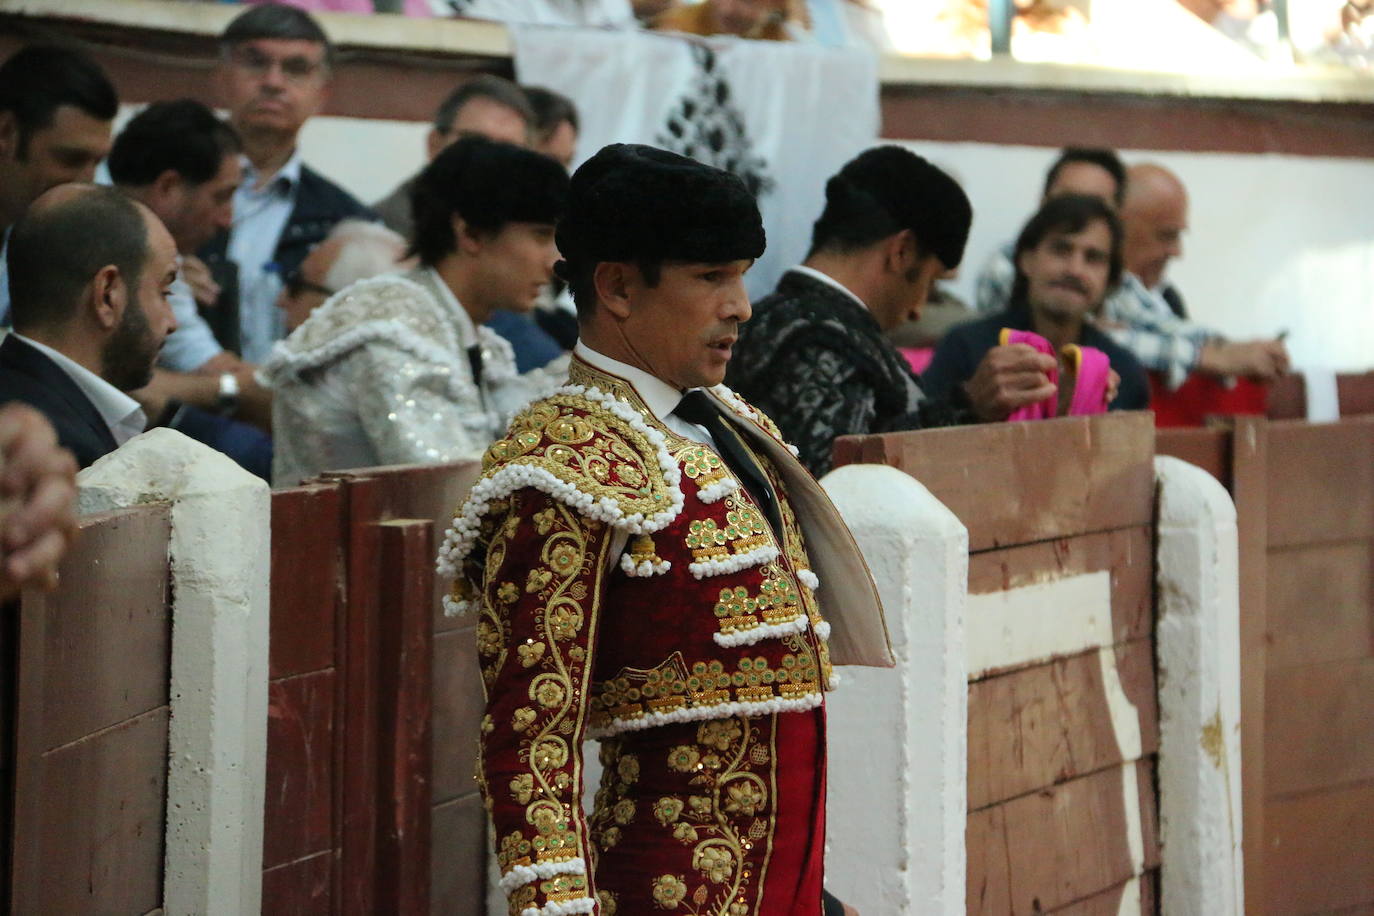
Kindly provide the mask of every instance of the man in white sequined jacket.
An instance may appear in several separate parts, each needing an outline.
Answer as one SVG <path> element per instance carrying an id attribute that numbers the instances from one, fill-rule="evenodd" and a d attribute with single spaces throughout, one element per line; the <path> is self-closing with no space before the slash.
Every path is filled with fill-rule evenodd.
<path id="1" fill-rule="evenodd" d="M 289 486 L 325 470 L 391 464 L 475 460 L 501 432 L 516 408 L 553 386 L 555 368 L 519 376 L 509 343 L 482 324 L 495 308 L 529 311 L 557 261 L 553 230 L 566 205 L 568 177 L 555 162 L 530 150 L 473 136 L 448 147 L 417 177 L 413 189 L 416 228 L 411 250 L 421 265 L 412 272 L 363 280 L 336 293 L 275 349 L 260 374 L 274 388 L 274 485 Z"/>
<path id="2" fill-rule="evenodd" d="M 757 205 L 737 177 L 661 150 L 618 144 L 602 150 L 573 175 L 568 214 L 558 231 L 559 273 L 574 290 L 581 334 L 566 386 L 522 411 L 484 457 L 484 471 L 445 539 L 439 568 L 456 579 L 447 609 L 477 615 L 477 647 L 487 695 L 479 775 L 494 827 L 501 882 L 514 916 L 645 914 L 665 909 L 723 916 L 821 916 L 826 772 L 824 693 L 833 683 L 832 662 L 890 665 L 891 657 L 876 590 L 850 534 L 829 501 L 768 420 L 721 385 L 739 325 L 751 312 L 741 278 L 765 245 Z M 583 740 L 600 738 L 603 776 L 592 816 L 582 811 Z"/>

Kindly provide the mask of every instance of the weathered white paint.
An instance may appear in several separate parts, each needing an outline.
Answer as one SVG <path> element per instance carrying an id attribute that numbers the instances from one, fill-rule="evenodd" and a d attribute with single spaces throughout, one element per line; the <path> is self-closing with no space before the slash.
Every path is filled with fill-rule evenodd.
<path id="1" fill-rule="evenodd" d="M 1143 745 L 1138 709 L 1127 696 L 1122 685 L 1114 649 L 1109 646 L 1099 649 L 1100 668 L 1112 727 L 1123 761 L 1139 760 L 1142 755 Z"/>
<path id="2" fill-rule="evenodd" d="M 1132 878 L 1124 887 L 1118 910 L 1119 916 L 1138 916 L 1142 913 L 1139 881 L 1138 878 Z"/>
<path id="3" fill-rule="evenodd" d="M 1120 770 L 1122 781 L 1123 805 L 1125 816 L 1125 827 L 1128 850 L 1133 873 L 1137 875 L 1143 873 L 1145 860 L 1143 826 L 1140 801 L 1138 763 L 1132 763 L 1121 766 Z"/>
<path id="4" fill-rule="evenodd" d="M 843 685 L 828 698 L 829 768 L 827 888 L 864 914 L 963 914 L 965 910 L 965 845 L 967 742 L 967 671 L 965 663 L 963 614 L 967 585 L 967 531 L 954 515 L 913 478 L 886 466 L 850 465 L 828 474 L 822 483 L 853 532 L 879 586 L 897 665 L 894 669 L 845 668 Z"/>
<path id="5" fill-rule="evenodd" d="M 163 911 L 172 916 L 256 913 L 260 911 L 267 714 L 270 497 L 266 483 L 246 472 L 224 455 L 169 429 L 155 429 L 134 439 L 79 474 L 79 506 L 83 514 L 166 500 L 172 502 L 170 556 L 173 587 L 172 679 Z"/>
<path id="6" fill-rule="evenodd" d="M 1156 633 L 1159 664 L 1160 751 L 1159 772 L 1162 855 L 1162 911 L 1171 914 L 1237 914 L 1243 911 L 1243 878 L 1241 850 L 1239 628 L 1237 533 L 1235 508 L 1222 486 L 1203 470 L 1172 457 L 1155 457 L 1159 494 Z"/>
<path id="7" fill-rule="evenodd" d="M 1103 570 L 993 592 L 969 595 L 966 616 L 968 670 L 970 678 L 976 678 L 992 670 L 1022 666 L 1060 656 L 1071 655 L 1113 644 L 1110 572 Z"/>

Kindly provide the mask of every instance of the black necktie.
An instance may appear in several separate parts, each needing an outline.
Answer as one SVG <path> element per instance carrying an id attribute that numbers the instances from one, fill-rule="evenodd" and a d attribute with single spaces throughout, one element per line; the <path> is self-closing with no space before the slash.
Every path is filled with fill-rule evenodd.
<path id="1" fill-rule="evenodd" d="M 482 379 L 483 367 L 483 355 L 481 345 L 474 345 L 467 348 L 467 354 L 470 364 L 474 383 L 480 387 Z"/>
<path id="2" fill-rule="evenodd" d="M 728 467 L 746 488 L 763 511 L 778 538 L 782 537 L 781 517 L 776 498 L 765 472 L 733 427 L 725 421 L 715 403 L 704 391 L 698 389 L 687 392 L 673 412 L 680 418 L 703 427 L 711 434 L 718 452 Z"/>

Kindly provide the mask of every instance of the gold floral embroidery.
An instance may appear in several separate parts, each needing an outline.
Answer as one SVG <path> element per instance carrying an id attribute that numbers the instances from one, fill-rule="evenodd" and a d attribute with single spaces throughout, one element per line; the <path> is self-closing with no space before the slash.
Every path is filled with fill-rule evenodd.
<path id="1" fill-rule="evenodd" d="M 797 588 L 792 578 L 779 564 L 769 563 L 762 569 L 764 577 L 757 594 L 752 594 L 742 585 L 720 590 L 719 599 L 713 609 L 721 632 L 728 633 L 751 629 L 760 625 L 776 625 L 799 619 L 803 613 Z"/>
<path id="2" fill-rule="evenodd" d="M 722 661 L 695 662 L 689 671 L 679 652 L 654 669 L 623 669 L 615 678 L 593 685 L 591 712 L 593 728 L 607 728 L 616 720 L 632 720 L 650 711 L 719 706 L 733 701 L 759 702 L 777 698 L 792 699 L 817 693 L 820 689 L 816 657 L 808 642 L 798 634 L 789 634 L 781 641 L 788 650 L 773 666 L 763 655 L 742 657 L 735 661 L 735 671 L 727 671 Z"/>
<path id="3" fill-rule="evenodd" d="M 754 847 L 767 840 L 771 829 L 767 809 L 772 796 L 770 758 L 767 742 L 768 724 L 742 716 L 699 723 L 694 744 L 674 745 L 667 753 L 666 762 L 669 769 L 688 774 L 688 782 L 700 792 L 683 798 L 662 795 L 653 806 L 654 820 L 678 842 L 691 848 L 693 875 L 659 875 L 650 888 L 655 903 L 666 910 L 681 907 L 694 916 L 718 916 L 743 906 L 743 913 L 752 912 L 751 898 L 756 892 L 758 854 Z"/>
<path id="4" fill-rule="evenodd" d="M 743 554 L 770 543 L 770 536 L 767 524 L 758 511 L 732 496 L 725 501 L 727 509 L 723 529 L 713 518 L 693 519 L 689 525 L 685 543 L 691 552 L 694 560 L 699 562 L 732 554 Z"/>
<path id="5" fill-rule="evenodd" d="M 676 909 L 686 896 L 687 890 L 685 882 L 681 876 L 662 875 L 654 880 L 652 888 L 652 896 L 656 904 L 665 909 Z"/>

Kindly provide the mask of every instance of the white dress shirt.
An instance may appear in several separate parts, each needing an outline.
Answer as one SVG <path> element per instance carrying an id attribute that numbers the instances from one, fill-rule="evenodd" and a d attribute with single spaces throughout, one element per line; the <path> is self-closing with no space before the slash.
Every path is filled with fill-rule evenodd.
<path id="1" fill-rule="evenodd" d="M 166 369 L 181 372 L 193 372 L 224 350 L 199 311 L 191 287 L 184 279 L 180 269 L 181 259 L 179 255 L 178 260 L 178 274 L 170 289 L 167 299 L 177 321 L 177 329 L 168 337 L 158 360 L 158 365 Z"/>
<path id="2" fill-rule="evenodd" d="M 258 364 L 267 357 L 273 344 L 285 335 L 284 316 L 275 305 L 283 285 L 281 271 L 275 261 L 275 252 L 295 204 L 303 164 L 298 149 L 283 167 L 261 188 L 256 188 L 260 174 L 245 157 L 243 161 L 243 179 L 234 196 L 234 217 L 227 248 L 227 257 L 238 266 L 241 353 L 244 360 Z"/>
<path id="3" fill-rule="evenodd" d="M 122 445 L 130 439 L 145 431 L 147 423 L 146 417 L 137 401 L 96 374 L 60 352 L 31 338 L 15 333 L 15 337 L 43 353 L 61 368 L 82 391 L 105 421 L 117 445 Z"/>

